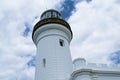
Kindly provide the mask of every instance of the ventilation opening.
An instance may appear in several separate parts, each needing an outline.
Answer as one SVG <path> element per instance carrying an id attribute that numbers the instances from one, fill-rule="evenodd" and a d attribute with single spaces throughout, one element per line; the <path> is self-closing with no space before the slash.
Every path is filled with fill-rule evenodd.
<path id="1" fill-rule="evenodd" d="M 60 46 L 63 46 L 61 47 L 66 46 L 64 44 L 64 40 L 60 39 L 59 42 Z"/>
<path id="2" fill-rule="evenodd" d="M 46 59 L 44 57 L 43 62 L 43 67 L 47 66 L 46 65 Z"/>

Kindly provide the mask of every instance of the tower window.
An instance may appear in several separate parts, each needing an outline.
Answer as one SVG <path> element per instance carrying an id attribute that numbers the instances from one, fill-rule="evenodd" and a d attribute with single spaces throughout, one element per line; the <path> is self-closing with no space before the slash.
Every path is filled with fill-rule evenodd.
<path id="1" fill-rule="evenodd" d="M 43 67 L 47 66 L 46 65 L 46 59 L 44 57 L 43 62 Z"/>
<path id="2" fill-rule="evenodd" d="M 60 46 L 62 46 L 63 48 L 64 44 L 64 40 L 60 39 L 59 42 Z"/>

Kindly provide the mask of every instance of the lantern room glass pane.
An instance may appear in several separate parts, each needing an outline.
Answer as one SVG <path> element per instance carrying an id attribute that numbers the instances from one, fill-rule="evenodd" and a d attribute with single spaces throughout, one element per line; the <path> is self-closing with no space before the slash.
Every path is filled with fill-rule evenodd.
<path id="1" fill-rule="evenodd" d="M 49 10 L 45 12 L 44 12 L 41 17 L 41 19 L 52 18 L 57 18 L 62 19 L 62 18 L 59 12 L 55 10 Z"/>

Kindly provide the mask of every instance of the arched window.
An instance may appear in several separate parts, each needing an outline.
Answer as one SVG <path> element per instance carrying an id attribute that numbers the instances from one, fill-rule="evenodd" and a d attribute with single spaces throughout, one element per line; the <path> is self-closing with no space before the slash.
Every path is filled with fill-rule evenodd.
<path id="1" fill-rule="evenodd" d="M 59 42 L 60 46 L 63 46 L 61 47 L 65 46 L 64 41 L 65 40 L 59 39 Z"/>
<path id="2" fill-rule="evenodd" d="M 46 65 L 46 60 L 47 59 L 43 58 L 43 67 L 47 66 Z"/>

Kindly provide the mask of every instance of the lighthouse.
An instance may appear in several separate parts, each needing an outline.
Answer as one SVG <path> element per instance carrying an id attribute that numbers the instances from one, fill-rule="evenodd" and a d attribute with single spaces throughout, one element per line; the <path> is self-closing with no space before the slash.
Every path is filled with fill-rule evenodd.
<path id="1" fill-rule="evenodd" d="M 34 27 L 32 35 L 33 42 L 35 43 L 37 49 L 36 60 L 35 80 L 69 80 L 71 74 L 73 70 L 72 61 L 70 51 L 70 44 L 73 35 L 69 24 L 64 20 L 63 19 L 61 15 L 58 11 L 54 10 L 51 9 L 44 12 L 43 13 L 41 16 L 41 18 L 36 24 Z"/>

